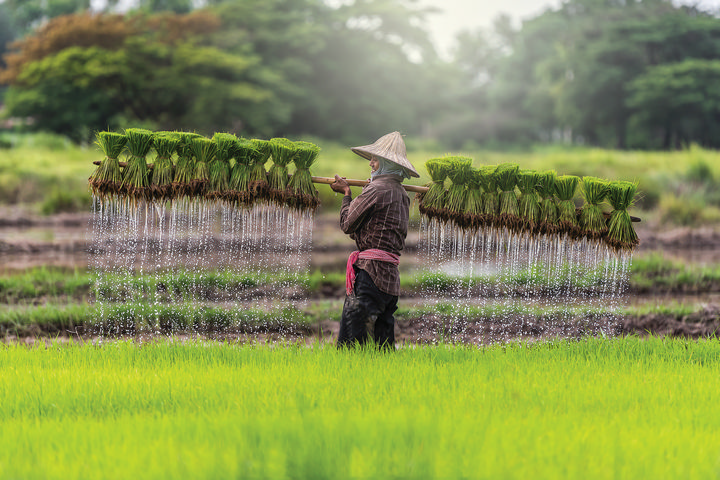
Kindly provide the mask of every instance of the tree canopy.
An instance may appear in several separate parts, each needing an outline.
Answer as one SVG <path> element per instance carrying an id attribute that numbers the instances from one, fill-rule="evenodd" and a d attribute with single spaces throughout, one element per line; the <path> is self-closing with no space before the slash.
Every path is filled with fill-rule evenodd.
<path id="1" fill-rule="evenodd" d="M 6 115 L 30 119 L 31 128 L 54 130 L 80 141 L 89 139 L 94 130 L 140 124 L 155 128 L 231 132 L 247 136 L 308 135 L 359 143 L 393 130 L 435 138 L 451 149 L 468 145 L 525 144 L 560 141 L 621 148 L 679 148 L 694 142 L 712 148 L 720 145 L 720 103 L 717 82 L 720 71 L 720 19 L 695 7 L 677 6 L 666 0 L 569 0 L 515 27 L 508 17 L 499 17 L 490 29 L 460 32 L 452 59 L 437 56 L 423 21 L 432 13 L 411 0 L 351 0 L 333 6 L 320 0 L 140 0 L 135 11 L 117 13 L 118 1 L 109 0 L 102 11 L 89 12 L 89 0 L 6 0 L 0 6 L 0 40 L 6 50 L 0 70 L 0 83 L 9 86 L 5 96 Z"/>

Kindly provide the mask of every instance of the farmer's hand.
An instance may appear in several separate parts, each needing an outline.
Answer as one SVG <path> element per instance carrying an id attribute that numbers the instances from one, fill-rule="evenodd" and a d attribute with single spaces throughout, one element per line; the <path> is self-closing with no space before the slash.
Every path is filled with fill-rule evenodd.
<path id="1" fill-rule="evenodd" d="M 351 195 L 350 187 L 345 178 L 335 175 L 335 182 L 330 185 L 332 190 L 338 193 L 342 193 L 345 195 Z"/>

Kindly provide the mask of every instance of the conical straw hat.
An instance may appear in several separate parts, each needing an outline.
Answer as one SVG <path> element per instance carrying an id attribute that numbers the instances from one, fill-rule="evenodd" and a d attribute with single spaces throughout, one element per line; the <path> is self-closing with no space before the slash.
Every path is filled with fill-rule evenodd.
<path id="1" fill-rule="evenodd" d="M 406 169 L 411 176 L 416 178 L 420 176 L 407 158 L 405 145 L 400 133 L 396 131 L 385 135 L 378 139 L 377 141 L 370 145 L 355 147 L 351 148 L 352 151 L 362 157 L 370 160 L 373 155 L 394 163 Z"/>

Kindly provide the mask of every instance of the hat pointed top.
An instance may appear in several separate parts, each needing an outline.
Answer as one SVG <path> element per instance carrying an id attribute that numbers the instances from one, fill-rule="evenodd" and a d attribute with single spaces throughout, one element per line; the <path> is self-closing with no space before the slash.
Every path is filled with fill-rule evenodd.
<path id="1" fill-rule="evenodd" d="M 395 131 L 381 137 L 372 144 L 358 147 L 352 147 L 351 150 L 358 155 L 369 160 L 374 156 L 379 157 L 396 164 L 406 169 L 410 176 L 418 178 L 420 176 L 408 159 L 406 155 L 406 148 L 402 136 L 399 132 Z"/>

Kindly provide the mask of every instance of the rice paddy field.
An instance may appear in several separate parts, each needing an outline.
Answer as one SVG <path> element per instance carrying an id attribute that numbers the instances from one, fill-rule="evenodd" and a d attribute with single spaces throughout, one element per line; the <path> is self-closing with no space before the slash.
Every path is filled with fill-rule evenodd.
<path id="1" fill-rule="evenodd" d="M 195 342 L 172 342 L 53 345 L 39 349 L 9 344 L 0 348 L 0 420 L 3 430 L 0 452 L 0 478 L 589 478 L 716 478 L 720 473 L 720 403 L 715 385 L 720 371 L 718 340 L 608 339 L 588 338 L 578 341 L 499 345 L 483 348 L 448 346 L 407 348 L 391 353 L 363 350 L 340 351 L 319 345 L 242 346 Z"/>
<path id="2" fill-rule="evenodd" d="M 344 263 L 354 244 L 337 230 L 337 212 L 341 198 L 322 185 L 311 249 L 299 248 L 294 271 L 235 271 L 209 249 L 188 271 L 167 265 L 154 269 L 160 254 L 123 257 L 117 246 L 99 262 L 87 258 L 94 234 L 87 180 L 101 154 L 95 147 L 80 148 L 53 137 L 15 137 L 0 166 L 0 358 L 0 478 L 716 478 L 720 476 L 720 400 L 716 384 L 720 368 L 720 236 L 716 228 L 720 218 L 720 159 L 717 152 L 695 148 L 665 153 L 543 148 L 519 152 L 453 151 L 474 160 L 472 165 L 518 163 L 522 168 L 639 182 L 640 197 L 630 214 L 641 216 L 640 245 L 631 261 L 625 258 L 622 291 L 594 297 L 605 284 L 568 267 L 554 271 L 562 278 L 575 278 L 571 292 L 536 269 L 484 272 L 483 278 L 428 270 L 421 251 L 421 220 L 414 202 L 411 232 L 401 266 L 402 290 L 397 318 L 398 349 L 392 353 L 366 349 L 337 350 L 333 345 L 344 295 Z M 312 174 L 366 179 L 368 164 L 343 146 L 318 142 L 322 150 Z M 409 157 L 422 173 L 417 185 L 431 181 L 423 161 L 446 154 L 435 146 L 406 139 Z M 149 252 L 159 242 L 139 239 Z M 227 252 L 241 252 L 243 247 L 229 242 Z M 106 245 L 120 230 L 105 231 Z M 169 263 L 186 259 L 179 250 Z M 270 262 L 276 253 L 253 261 Z"/>

